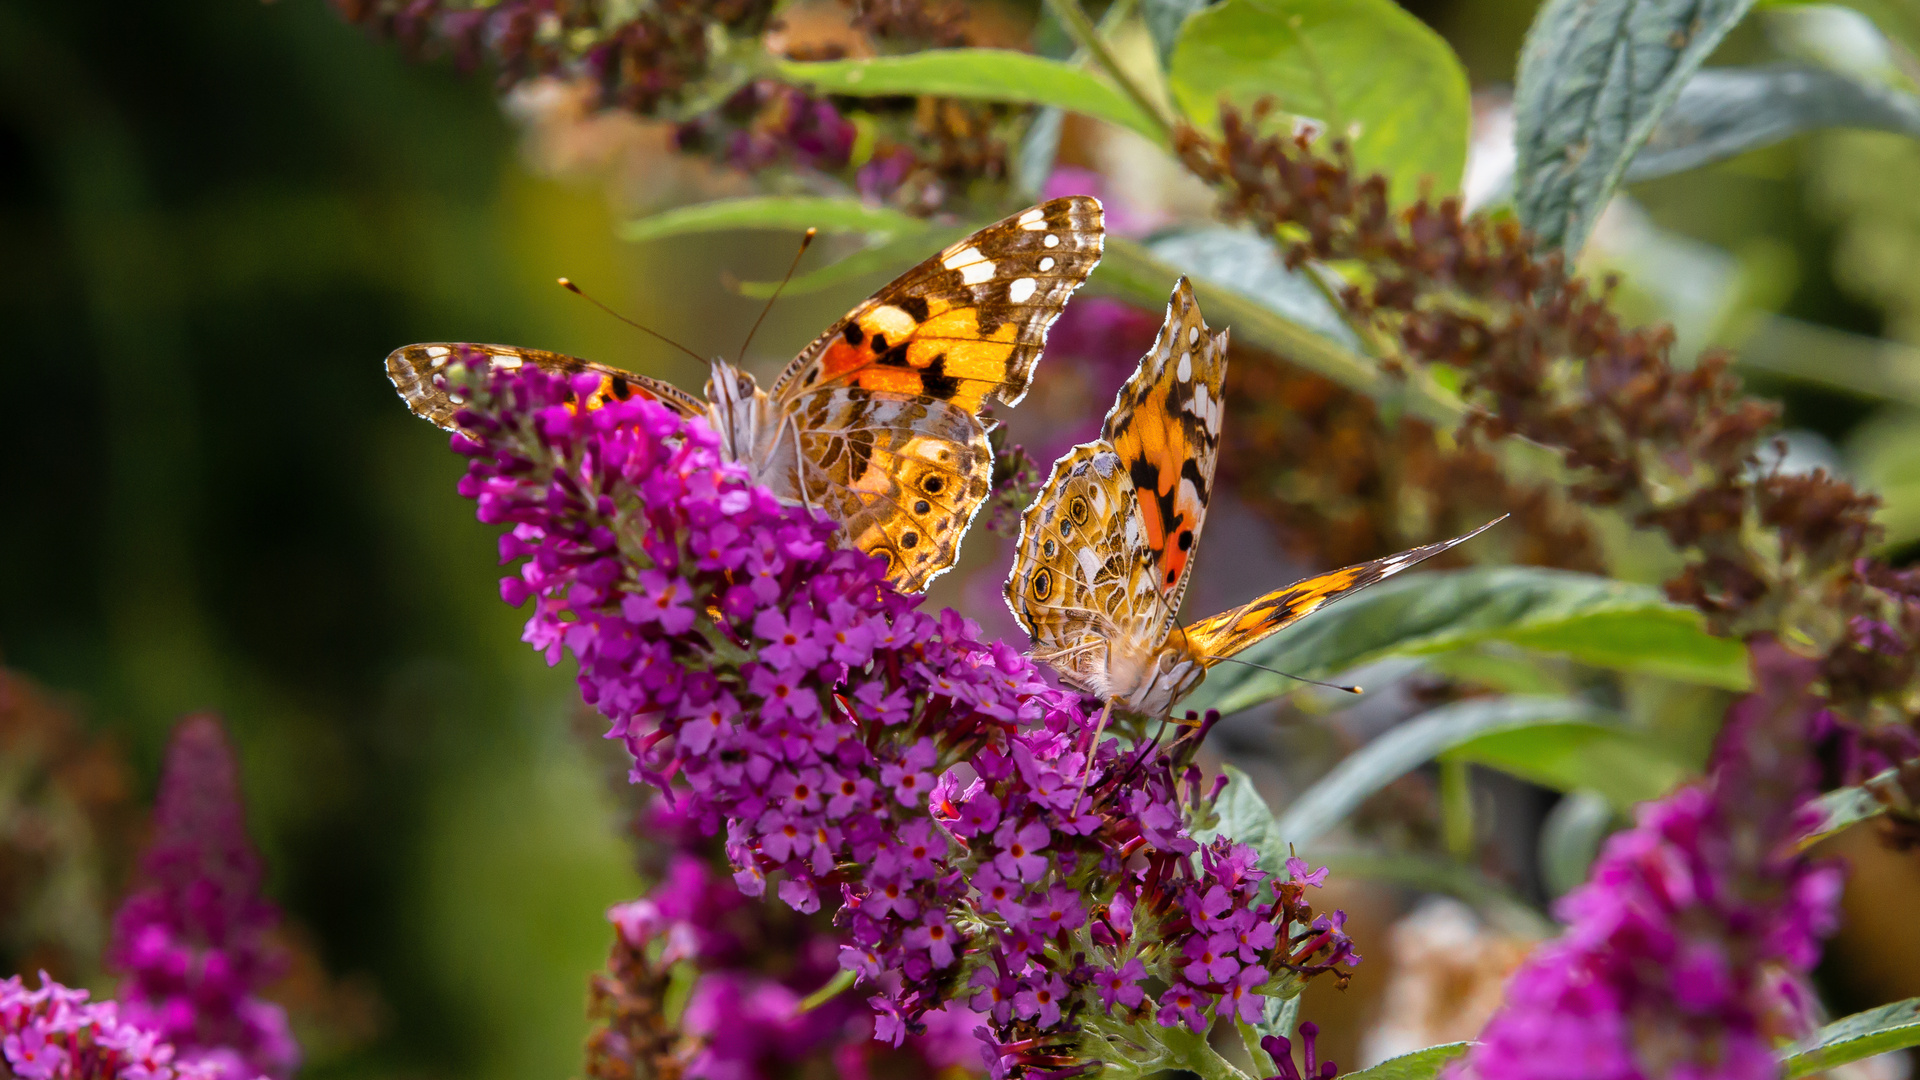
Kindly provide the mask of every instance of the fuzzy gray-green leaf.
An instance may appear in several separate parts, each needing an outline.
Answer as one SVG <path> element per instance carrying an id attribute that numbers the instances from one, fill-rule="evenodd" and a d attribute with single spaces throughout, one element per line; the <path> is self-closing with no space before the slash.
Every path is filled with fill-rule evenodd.
<path id="1" fill-rule="evenodd" d="M 1547 0 L 1536 16 L 1521 54 L 1515 97 L 1516 206 L 1522 221 L 1545 245 L 1576 254 L 1636 154 L 1705 59 L 1754 4 L 1754 0 Z"/>

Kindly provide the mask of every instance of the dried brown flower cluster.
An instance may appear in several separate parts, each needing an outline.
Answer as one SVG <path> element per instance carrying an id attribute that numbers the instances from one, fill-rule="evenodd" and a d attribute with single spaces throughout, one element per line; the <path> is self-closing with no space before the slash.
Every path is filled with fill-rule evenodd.
<path id="1" fill-rule="evenodd" d="M 1342 143 L 1319 156 L 1306 136 L 1262 135 L 1262 113 L 1243 114 L 1227 107 L 1217 141 L 1187 127 L 1176 133 L 1176 149 L 1189 168 L 1221 191 L 1226 212 L 1274 232 L 1295 267 L 1309 260 L 1358 263 L 1370 275 L 1344 289 L 1344 305 L 1389 351 L 1388 365 L 1443 364 L 1458 368 L 1472 411 L 1465 431 L 1496 438 L 1516 435 L 1553 449 L 1582 477 L 1570 494 L 1585 503 L 1616 508 L 1640 526 L 1660 529 L 1691 562 L 1667 587 L 1671 597 L 1702 609 L 1714 631 L 1735 637 L 1773 634 L 1820 657 L 1830 704 L 1868 740 L 1905 739 L 1919 697 L 1913 660 L 1920 642 L 1920 593 L 1893 586 L 1865 555 L 1875 535 L 1874 498 L 1823 472 L 1783 474 L 1769 442 L 1777 408 L 1743 395 L 1724 355 L 1705 356 L 1691 371 L 1672 366 L 1670 330 L 1626 328 L 1600 293 L 1570 274 L 1558 254 L 1542 255 L 1514 222 L 1464 217 L 1458 199 L 1426 200 L 1395 213 L 1383 177 L 1358 175 Z"/>
<path id="2" fill-rule="evenodd" d="M 1597 542 L 1582 520 L 1549 489 L 1510 482 L 1490 453 L 1472 446 L 1445 447 L 1432 425 L 1408 416 L 1386 423 L 1371 399 L 1321 376 L 1236 344 L 1236 355 L 1254 356 L 1258 362 L 1229 365 L 1228 395 L 1241 409 L 1225 431 L 1220 473 L 1245 501 L 1275 522 L 1301 559 L 1312 565 L 1341 565 L 1460 534 L 1500 513 L 1513 513 L 1512 527 L 1503 529 L 1512 562 L 1593 572 L 1604 569 Z"/>
<path id="3" fill-rule="evenodd" d="M 624 935 L 617 933 L 606 971 L 594 974 L 590 980 L 588 1016 L 597 1025 L 587 1040 L 584 1061 L 586 1075 L 594 1080 L 678 1080 L 697 1045 L 668 1020 L 665 1004 L 671 978 L 671 966 L 652 962 L 645 949 L 629 943 Z"/>
<path id="4" fill-rule="evenodd" d="M 711 58 L 710 27 L 717 26 L 736 34 L 757 35 L 765 26 L 773 7 L 771 0 L 656 0 L 625 18 L 609 18 L 608 5 L 590 0 L 504 0 L 481 7 L 448 0 L 333 0 L 345 18 L 398 41 L 410 55 L 451 54 L 459 66 L 468 70 L 488 58 L 498 69 L 503 89 L 533 77 L 555 75 L 589 79 L 600 88 L 603 103 L 650 116 L 680 99 L 686 89 L 706 77 Z"/>
<path id="5" fill-rule="evenodd" d="M 967 13 L 964 5 L 956 0 L 844 0 L 853 11 L 853 26 L 879 40 L 911 41 L 938 47 L 953 47 L 969 44 L 969 36 L 965 29 Z"/>

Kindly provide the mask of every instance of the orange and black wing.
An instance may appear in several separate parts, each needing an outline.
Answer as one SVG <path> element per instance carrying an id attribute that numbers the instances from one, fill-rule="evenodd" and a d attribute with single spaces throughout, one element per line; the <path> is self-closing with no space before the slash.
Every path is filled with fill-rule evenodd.
<path id="1" fill-rule="evenodd" d="M 1505 515 L 1462 536 L 1308 578 L 1233 609 L 1186 627 L 1187 642 L 1192 652 L 1210 667 L 1220 659 L 1231 656 L 1328 605 L 1465 542 L 1505 519 Z"/>
<path id="2" fill-rule="evenodd" d="M 825 390 L 849 388 L 902 397 L 936 399 L 976 414 L 990 402 L 1016 403 L 1026 392 L 1050 325 L 1099 261 L 1104 245 L 1103 211 L 1098 201 L 1088 196 L 1054 199 L 986 227 L 914 267 L 843 317 L 797 356 L 770 392 L 780 408 L 792 410 L 800 398 Z"/>
<path id="3" fill-rule="evenodd" d="M 1132 487 L 1140 528 L 1138 557 L 1151 569 L 1154 585 L 1164 599 L 1163 612 L 1169 630 L 1183 598 L 1211 494 L 1221 432 L 1223 390 L 1227 358 L 1228 332 L 1209 332 L 1186 277 L 1176 283 L 1159 336 L 1119 394 L 1104 422 L 1102 438 L 1113 448 Z"/>
<path id="4" fill-rule="evenodd" d="M 594 373 L 600 376 L 600 385 L 584 403 L 588 409 L 636 396 L 656 400 L 688 416 L 705 415 L 706 404 L 670 384 L 569 355 L 512 346 L 466 343 L 421 343 L 394 350 L 386 360 L 388 375 L 410 410 L 449 431 L 458 430 L 454 420 L 463 405 L 456 390 L 450 390 L 441 374 L 448 366 L 479 358 L 498 368 L 516 369 L 528 365 L 556 374 Z"/>

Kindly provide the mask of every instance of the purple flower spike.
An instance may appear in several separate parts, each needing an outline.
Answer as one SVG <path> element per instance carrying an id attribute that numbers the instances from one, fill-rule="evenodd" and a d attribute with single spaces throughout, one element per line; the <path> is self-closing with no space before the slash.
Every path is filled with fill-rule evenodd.
<path id="1" fill-rule="evenodd" d="M 301 1058 L 282 1008 L 255 995 L 281 973 L 282 958 L 268 940 L 280 916 L 261 894 L 263 867 L 245 832 L 236 763 L 218 718 L 198 714 L 180 722 L 171 741 L 155 810 L 153 838 L 141 862 L 146 886 L 128 898 L 117 914 L 108 964 L 123 973 L 121 1012 L 128 1021 L 154 1030 L 177 1049 L 180 1062 L 206 1066 L 215 1080 L 246 1080 L 261 1075 L 286 1080 Z"/>
<path id="2" fill-rule="evenodd" d="M 1795 806 L 1813 792 L 1814 771 L 1806 749 L 1822 704 L 1811 692 L 1818 666 L 1760 638 L 1750 645 L 1756 690 L 1731 708 L 1709 781 L 1640 807 L 1636 827 L 1611 837 L 1585 885 L 1564 897 L 1557 911 L 1568 931 L 1536 952 L 1511 978 L 1505 1008 L 1492 1020 L 1463 1067 L 1466 1074 L 1488 1080 L 1557 1077 L 1628 1080 L 1661 1075 L 1767 1080 L 1780 1072 L 1772 1050 L 1777 1040 L 1806 1034 L 1807 973 L 1818 958 L 1818 940 L 1834 928 L 1839 872 L 1791 852 Z"/>
<path id="3" fill-rule="evenodd" d="M 583 698 L 598 707 L 633 757 L 633 779 L 662 788 L 685 821 L 723 839 L 739 890 L 833 917 L 839 966 L 861 977 L 844 1001 L 871 1002 L 874 1038 L 902 1046 L 963 1001 L 982 1016 L 988 1061 L 1002 1076 L 1088 1067 L 1074 1052 L 1082 1014 L 1124 1009 L 1131 1022 L 1204 1027 L 1223 1010 L 1257 1016 L 1266 996 L 1355 960 L 1340 918 L 1315 915 L 1299 882 L 1271 879 L 1249 849 L 1220 836 L 1202 848 L 1187 829 L 1219 793 L 1191 763 L 1204 727 L 1153 753 L 1092 745 L 1093 715 L 1081 698 L 1050 688 L 1029 660 L 951 611 L 928 616 L 887 585 L 881 561 L 841 546 L 837 525 L 815 512 L 783 505 L 722 456 L 712 430 L 639 396 L 585 411 L 568 407 L 568 383 L 532 368 L 508 373 L 470 360 L 445 366 L 469 401 L 454 447 L 470 460 L 460 487 L 486 522 L 508 526 L 522 563 L 505 595 L 534 601 L 523 638 L 550 658 L 574 654 Z M 773 1021 L 772 998 L 716 983 L 689 1005 L 689 1025 L 737 1009 Z M 646 909 L 622 910 L 622 926 L 653 927 Z"/>

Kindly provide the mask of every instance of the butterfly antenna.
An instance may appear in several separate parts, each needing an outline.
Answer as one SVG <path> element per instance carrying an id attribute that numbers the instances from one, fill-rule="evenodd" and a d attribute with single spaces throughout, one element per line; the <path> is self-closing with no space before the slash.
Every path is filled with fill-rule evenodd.
<path id="1" fill-rule="evenodd" d="M 1362 688 L 1356 685 L 1351 686 L 1325 682 L 1288 673 L 1256 663 L 1227 656 L 1209 656 L 1205 659 L 1235 663 L 1255 668 L 1290 679 L 1306 683 L 1357 695 L 1363 693 Z"/>
<path id="2" fill-rule="evenodd" d="M 818 233 L 816 228 L 808 228 L 802 238 L 799 247 L 786 274 L 770 296 L 756 319 L 740 349 L 736 364 L 744 363 L 744 354 L 771 308 L 793 276 L 802 258 Z"/>
<path id="3" fill-rule="evenodd" d="M 560 286 L 589 302 L 611 316 L 663 342 L 676 348 L 702 363 L 707 361 L 697 353 L 676 341 L 615 311 L 597 299 L 584 292 L 579 286 L 566 277 L 561 277 L 556 280 Z"/>

